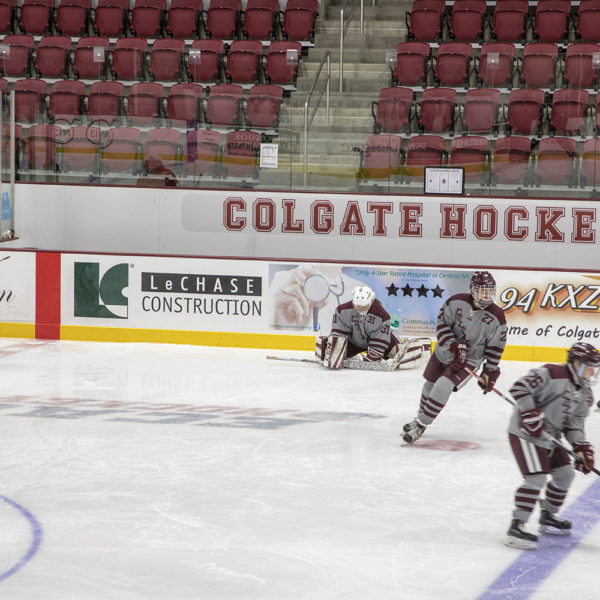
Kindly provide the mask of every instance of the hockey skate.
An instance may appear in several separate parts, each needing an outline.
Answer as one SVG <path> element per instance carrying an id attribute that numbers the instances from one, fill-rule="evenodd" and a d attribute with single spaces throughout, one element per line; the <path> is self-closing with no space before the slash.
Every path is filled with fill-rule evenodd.
<path id="1" fill-rule="evenodd" d="M 420 439 L 426 428 L 426 425 L 422 423 L 417 417 L 412 421 L 404 425 L 403 428 L 404 433 L 403 438 L 404 442 L 410 444 L 415 442 Z"/>
<path id="2" fill-rule="evenodd" d="M 537 549 L 537 536 L 526 531 L 525 531 L 523 522 L 518 519 L 513 519 L 512 521 L 505 540 L 505 545 L 524 550 L 533 550 Z"/>
<path id="3" fill-rule="evenodd" d="M 539 527 L 538 531 L 542 533 L 567 536 L 571 534 L 571 522 L 568 520 L 559 518 L 555 515 L 546 510 L 542 510 L 539 521 Z"/>

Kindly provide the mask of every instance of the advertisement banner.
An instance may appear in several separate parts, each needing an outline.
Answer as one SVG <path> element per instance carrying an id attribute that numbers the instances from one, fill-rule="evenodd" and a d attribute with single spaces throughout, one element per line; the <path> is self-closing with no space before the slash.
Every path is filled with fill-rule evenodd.
<path id="1" fill-rule="evenodd" d="M 134 256 L 63 255 L 62 270 L 63 324 L 84 326 L 203 331 L 263 331 L 266 326 L 266 308 L 263 296 L 263 283 L 266 279 L 267 265 L 260 262 Z"/>
<path id="2" fill-rule="evenodd" d="M 0 253 L 0 322 L 12 322 L 35 323 L 35 300 L 36 255 L 32 252 L 4 252 Z"/>

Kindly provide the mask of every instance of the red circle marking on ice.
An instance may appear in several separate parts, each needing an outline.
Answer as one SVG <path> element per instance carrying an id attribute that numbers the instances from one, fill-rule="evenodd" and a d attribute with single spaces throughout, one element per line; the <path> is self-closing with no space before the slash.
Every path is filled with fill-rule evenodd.
<path id="1" fill-rule="evenodd" d="M 418 441 L 413 444 L 410 444 L 411 447 L 416 447 L 424 449 L 428 449 L 442 451 L 447 451 L 456 452 L 466 450 L 477 450 L 481 448 L 479 444 L 471 442 L 452 440 L 432 440 L 430 441 Z"/>

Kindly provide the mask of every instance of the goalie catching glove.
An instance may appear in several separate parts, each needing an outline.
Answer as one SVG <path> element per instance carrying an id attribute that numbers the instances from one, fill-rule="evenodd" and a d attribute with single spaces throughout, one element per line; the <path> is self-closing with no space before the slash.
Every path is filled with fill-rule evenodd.
<path id="1" fill-rule="evenodd" d="M 589 473 L 594 467 L 594 447 L 588 442 L 573 443 L 573 450 L 581 458 L 575 462 L 575 468 L 585 474 Z"/>
<path id="2" fill-rule="evenodd" d="M 467 347 L 464 343 L 460 342 L 452 342 L 449 348 L 453 355 L 453 360 L 450 364 L 451 369 L 454 371 L 459 371 L 463 369 L 467 363 Z"/>
<path id="3" fill-rule="evenodd" d="M 482 389 L 484 394 L 486 394 L 492 391 L 498 378 L 500 374 L 499 368 L 494 370 L 488 369 L 487 364 L 483 369 L 477 381 L 478 385 Z"/>
<path id="4" fill-rule="evenodd" d="M 538 408 L 526 410 L 521 412 L 521 429 L 527 434 L 538 439 L 541 436 L 544 428 L 544 416 L 542 411 Z"/>

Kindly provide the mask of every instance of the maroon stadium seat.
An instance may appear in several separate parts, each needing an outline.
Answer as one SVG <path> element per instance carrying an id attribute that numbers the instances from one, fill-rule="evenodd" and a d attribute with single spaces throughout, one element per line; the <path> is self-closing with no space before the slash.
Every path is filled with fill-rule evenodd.
<path id="1" fill-rule="evenodd" d="M 576 142 L 572 138 L 558 137 L 552 137 L 550 138 L 542 138 L 539 143 L 536 158 L 535 176 L 537 185 L 567 185 L 571 188 L 575 183 L 575 177 L 574 170 L 576 154 Z"/>
<path id="2" fill-rule="evenodd" d="M 198 36 L 201 27 L 202 11 L 202 0 L 172 0 L 168 12 L 166 29 L 169 34 L 176 38 L 184 39 L 187 38 L 192 39 Z"/>
<path id="3" fill-rule="evenodd" d="M 507 127 L 514 133 L 525 135 L 532 135 L 536 134 L 541 135 L 541 129 L 545 96 L 544 91 L 539 89 L 516 89 L 510 92 L 508 107 L 507 122 Z"/>
<path id="4" fill-rule="evenodd" d="M 151 38 L 161 36 L 164 20 L 166 13 L 166 0 L 135 0 L 131 13 L 131 22 L 130 26 L 132 34 L 137 37 Z"/>
<path id="5" fill-rule="evenodd" d="M 525 46 L 523 50 L 521 73 L 521 80 L 527 85 L 533 87 L 555 87 L 555 74 L 558 57 L 558 45 L 550 43 L 532 43 Z"/>
<path id="6" fill-rule="evenodd" d="M 127 96 L 127 107 L 126 114 L 131 124 L 135 126 L 143 126 L 154 125 L 161 114 L 161 109 L 163 92 L 163 88 L 162 84 L 155 82 L 139 82 L 132 85 Z"/>
<path id="7" fill-rule="evenodd" d="M 415 0 L 411 10 L 406 16 L 407 24 L 407 28 L 409 33 L 408 40 L 413 41 L 434 42 L 441 39 L 445 6 L 444 0 Z"/>
<path id="8" fill-rule="evenodd" d="M 181 81 L 183 74 L 183 56 L 185 49 L 185 42 L 180 39 L 174 39 L 166 38 L 155 40 L 151 49 L 148 69 L 150 76 L 153 80 L 166 81 Z"/>
<path id="9" fill-rule="evenodd" d="M 479 40 L 482 36 L 483 24 L 483 18 L 487 8 L 485 0 L 456 0 L 452 8 L 450 33 L 455 41 L 472 42 Z"/>
<path id="10" fill-rule="evenodd" d="M 403 163 L 402 138 L 399 136 L 391 134 L 376 134 L 369 136 L 364 153 L 364 161 L 361 167 L 361 179 L 397 179 L 401 174 Z"/>
<path id="11" fill-rule="evenodd" d="M 179 129 L 167 128 L 157 128 L 147 132 L 143 148 L 144 157 L 150 154 L 155 154 L 160 157 L 164 167 L 171 170 L 180 166 L 183 159 L 183 150 L 181 142 L 182 133 Z"/>
<path id="12" fill-rule="evenodd" d="M 222 153 L 221 140 L 221 135 L 218 131 L 210 130 L 195 130 L 187 132 L 186 138 L 187 144 L 187 168 L 189 173 L 193 176 L 200 176 L 211 172 L 215 173 L 217 169 L 217 163 Z"/>
<path id="13" fill-rule="evenodd" d="M 392 84 L 411 86 L 423 83 L 425 88 L 427 68 L 427 64 L 430 53 L 430 48 L 428 44 L 423 42 L 402 42 L 397 45 L 396 54 L 396 62 L 393 68 L 392 77 Z"/>
<path id="14" fill-rule="evenodd" d="M 463 42 L 450 42 L 440 44 L 436 59 L 435 78 L 442 86 L 456 86 L 463 85 L 468 88 L 472 49 L 471 44 Z"/>
<path id="15" fill-rule="evenodd" d="M 61 171 L 90 172 L 97 172 L 98 170 L 100 151 L 100 141 L 101 131 L 99 127 L 91 127 L 88 125 L 78 125 L 70 128 L 66 134 L 62 149 L 62 158 L 60 163 Z"/>
<path id="16" fill-rule="evenodd" d="M 4 77 L 5 76 L 15 77 L 29 74 L 35 41 L 34 36 L 23 34 L 9 34 L 4 37 L 3 44 L 9 46 L 9 51 L 8 56 L 2 56 L 0 63 Z"/>
<path id="17" fill-rule="evenodd" d="M 206 15 L 205 29 L 208 37 L 219 39 L 232 39 L 236 38 L 239 25 L 241 10 L 242 12 L 241 0 L 210 0 L 209 6 Z"/>
<path id="18" fill-rule="evenodd" d="M 95 9 L 93 27 L 95 31 L 99 36 L 114 37 L 119 37 L 124 35 L 127 21 L 127 12 L 129 9 L 129 0 L 99 0 Z"/>
<path id="19" fill-rule="evenodd" d="M 427 135 L 413 136 L 409 141 L 406 154 L 404 173 L 408 178 L 424 178 L 424 166 L 431 166 L 442 165 L 447 160 L 447 154 L 445 150 L 445 143 L 443 138 L 439 136 Z"/>
<path id="20" fill-rule="evenodd" d="M 500 138 L 494 142 L 494 150 L 492 162 L 492 182 L 511 185 L 516 184 L 522 184 L 527 185 L 529 182 L 529 164 L 532 144 L 530 138 L 526 137 L 511 136 L 509 137 Z"/>
<path id="21" fill-rule="evenodd" d="M 222 62 L 225 51 L 224 44 L 221 40 L 202 39 L 194 41 L 189 52 L 187 70 L 189 79 L 194 82 L 212 82 L 221 80 Z"/>
<path id="22" fill-rule="evenodd" d="M 585 118 L 587 113 L 589 98 L 589 92 L 585 90 L 571 89 L 562 89 L 554 92 L 552 100 L 550 124 L 554 132 L 563 135 L 585 135 Z"/>
<path id="23" fill-rule="evenodd" d="M 239 125 L 241 113 L 243 88 L 239 85 L 235 84 L 218 84 L 211 87 L 207 98 L 204 118 L 206 123 L 217 125 L 232 126 Z"/>
<path id="24" fill-rule="evenodd" d="M 481 53 L 479 61 L 478 76 L 483 85 L 496 88 L 501 87 L 512 88 L 512 78 L 515 49 L 514 45 L 509 43 L 489 43 L 482 46 Z"/>
<path id="25" fill-rule="evenodd" d="M 529 8 L 529 4 L 527 0 L 503 0 L 496 2 L 494 10 L 492 28 L 492 32 L 495 38 L 499 42 L 521 42 L 525 37 L 526 25 L 526 21 Z"/>
<path id="26" fill-rule="evenodd" d="M 69 71 L 69 63 L 71 44 L 71 38 L 67 36 L 59 35 L 57 36 L 48 36 L 42 37 L 37 46 L 36 53 L 35 68 L 39 77 L 52 78 L 60 78 L 67 75 Z"/>
<path id="27" fill-rule="evenodd" d="M 257 84 L 251 88 L 246 102 L 245 117 L 247 125 L 252 128 L 277 128 L 279 124 L 280 107 L 283 99 L 283 88 L 276 85 L 265 85 Z"/>
<path id="28" fill-rule="evenodd" d="M 600 42 L 600 0 L 583 0 L 579 6 L 577 24 L 577 33 L 581 41 L 586 42 Z"/>
<path id="29" fill-rule="evenodd" d="M 550 42 L 556 42 L 563 39 L 567 35 L 568 21 L 568 16 L 571 9 L 570 4 L 570 0 L 540 0 L 537 5 L 535 19 L 535 34 L 539 41 Z"/>
<path id="30" fill-rule="evenodd" d="M 17 7 L 17 0 L 0 0 L 0 34 L 9 33 L 15 33 L 15 26 Z"/>
<path id="31" fill-rule="evenodd" d="M 227 63 L 226 74 L 228 82 L 243 83 L 257 82 L 259 78 L 262 52 L 262 43 L 257 40 L 238 40 L 232 42 L 229 50 L 227 54 Z"/>
<path id="32" fill-rule="evenodd" d="M 284 85 L 295 85 L 298 69 L 298 65 L 301 55 L 301 46 L 300 42 L 292 41 L 272 41 L 268 48 L 265 59 L 265 78 L 268 83 Z"/>
<path id="33" fill-rule="evenodd" d="M 63 35 L 74 37 L 88 34 L 88 27 L 90 18 L 91 4 L 91 0 L 60 0 L 56 13 L 55 24 L 56 30 Z"/>
<path id="34" fill-rule="evenodd" d="M 490 132 L 497 133 L 498 129 L 498 116 L 500 101 L 500 90 L 489 88 L 474 88 L 466 92 L 462 118 L 464 131 L 469 132 L 486 133 Z"/>
<path id="35" fill-rule="evenodd" d="M 81 117 L 83 110 L 83 99 L 85 95 L 85 85 L 82 81 L 74 80 L 59 80 L 53 84 L 49 97 L 48 113 L 52 122 L 61 121 L 71 124 L 77 119 Z"/>
<path id="36" fill-rule="evenodd" d="M 480 136 L 462 136 L 451 141 L 449 164 L 453 166 L 464 167 L 465 182 L 474 182 L 478 180 L 482 183 L 486 182 L 488 176 L 489 162 L 490 158 L 489 145 L 487 138 Z"/>
<path id="37" fill-rule="evenodd" d="M 232 131 L 227 133 L 223 156 L 223 165 L 226 176 L 241 177 L 258 177 L 258 171 L 261 137 L 258 132 L 250 131 Z"/>
<path id="38" fill-rule="evenodd" d="M 20 10 L 20 17 L 19 22 L 22 32 L 31 35 L 42 35 L 50 33 L 52 12 L 54 8 L 54 0 L 24 0 Z"/>
<path id="39" fill-rule="evenodd" d="M 24 153 L 30 170 L 49 170 L 55 172 L 57 171 L 57 147 L 62 134 L 61 128 L 55 125 L 47 124 L 37 124 L 31 126 L 26 136 Z"/>
<path id="40" fill-rule="evenodd" d="M 97 121 L 111 125 L 122 115 L 123 110 L 124 84 L 117 81 L 99 81 L 92 84 L 88 97 L 88 103 L 87 112 L 92 122 Z"/>
<path id="41" fill-rule="evenodd" d="M 454 116 L 457 91 L 450 88 L 428 88 L 423 91 L 421 101 L 418 106 L 418 119 L 421 129 L 433 133 L 439 133 L 449 130 L 453 130 L 454 124 Z"/>
<path id="42" fill-rule="evenodd" d="M 600 44 L 581 43 L 567 45 L 564 68 L 564 78 L 568 83 L 570 87 L 583 88 L 597 87 L 598 83 L 598 65 L 594 65 L 594 62 L 600 54 Z"/>
<path id="43" fill-rule="evenodd" d="M 595 189 L 600 183 L 600 139 L 592 139 L 586 140 L 583 145 L 583 152 L 581 158 L 581 173 L 582 177 L 581 181 L 582 185 L 593 186 Z"/>
<path id="44" fill-rule="evenodd" d="M 386 88 L 382 88 L 379 93 L 379 98 L 377 102 L 372 102 L 372 113 L 374 121 L 373 130 L 374 133 L 386 132 L 387 133 L 398 133 L 404 130 L 407 134 L 410 133 L 410 121 L 413 104 L 413 98 L 414 94 L 412 89 L 401 87 L 390 87 Z"/>
<path id="45" fill-rule="evenodd" d="M 166 102 L 166 117 L 170 120 L 172 125 L 185 126 L 194 126 L 199 121 L 201 101 L 203 97 L 203 89 L 202 85 L 194 83 L 179 83 L 172 86 L 169 90 Z"/>
<path id="46" fill-rule="evenodd" d="M 147 47 L 147 40 L 139 38 L 118 38 L 112 53 L 112 64 L 111 68 L 115 79 L 122 80 L 142 80 L 145 60 L 144 57 Z"/>
<path id="47" fill-rule="evenodd" d="M 282 29 L 282 33 L 286 39 L 298 41 L 307 40 L 314 42 L 314 38 L 315 22 L 319 12 L 319 5 L 318 0 L 287 0 L 285 8 L 283 12 Z"/>
<path id="48" fill-rule="evenodd" d="M 47 84 L 46 80 L 36 79 L 22 79 L 15 82 L 14 86 L 15 104 L 15 120 L 21 122 L 33 122 L 37 120 L 45 120 L 45 103 Z"/>
<path id="49" fill-rule="evenodd" d="M 248 0 L 243 16 L 243 26 L 242 31 L 248 39 L 269 40 L 274 40 L 274 29 L 277 15 L 279 11 L 279 4 L 278 0 Z"/>
<path id="50" fill-rule="evenodd" d="M 123 173 L 127 172 L 131 173 L 139 169 L 141 162 L 141 132 L 139 129 L 130 127 L 113 127 L 108 130 L 104 143 L 101 149 L 101 159 L 103 167 L 109 172 Z"/>

